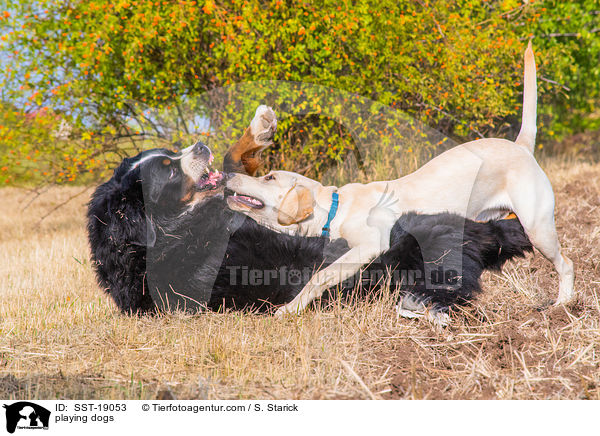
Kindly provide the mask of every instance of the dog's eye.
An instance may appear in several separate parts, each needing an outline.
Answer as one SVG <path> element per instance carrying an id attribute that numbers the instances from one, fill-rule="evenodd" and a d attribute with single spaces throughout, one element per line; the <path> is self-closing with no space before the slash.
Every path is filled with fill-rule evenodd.
<path id="1" fill-rule="evenodd" d="M 163 165 L 167 166 L 171 164 L 171 160 L 169 159 L 164 159 L 162 162 Z"/>
<path id="2" fill-rule="evenodd" d="M 275 180 L 275 176 L 271 174 L 269 174 L 264 177 L 265 182 L 266 181 Z"/>

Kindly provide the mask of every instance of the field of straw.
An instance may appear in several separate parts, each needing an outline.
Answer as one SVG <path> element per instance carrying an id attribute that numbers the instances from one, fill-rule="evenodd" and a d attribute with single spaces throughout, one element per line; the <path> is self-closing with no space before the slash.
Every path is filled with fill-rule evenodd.
<path id="1" fill-rule="evenodd" d="M 97 286 L 90 264 L 83 217 L 91 188 L 40 222 L 40 218 L 81 188 L 53 188 L 24 209 L 32 194 L 13 188 L 0 189 L 0 290 L 0 397 L 8 399 L 150 399 L 157 398 L 196 399 L 425 399 L 600 399 L 600 165 L 549 159 L 543 163 L 556 191 L 558 233 L 566 253 L 575 262 L 577 301 L 569 307 L 549 307 L 557 292 L 558 280 L 551 266 L 539 253 L 509 264 L 501 274 L 487 272 L 483 278 L 484 292 L 471 307 L 454 314 L 451 326 L 440 331 L 424 320 L 397 319 L 389 298 L 307 311 L 300 317 L 281 320 L 251 314 L 233 313 L 192 316 L 179 313 L 150 317 L 122 316 L 107 296 Z"/>

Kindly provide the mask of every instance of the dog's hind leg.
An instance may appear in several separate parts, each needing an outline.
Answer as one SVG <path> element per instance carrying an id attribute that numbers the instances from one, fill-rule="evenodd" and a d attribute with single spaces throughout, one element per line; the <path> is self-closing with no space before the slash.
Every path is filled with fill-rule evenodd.
<path id="1" fill-rule="evenodd" d="M 534 247 L 538 249 L 546 258 L 552 262 L 559 275 L 560 282 L 558 296 L 555 304 L 566 304 L 573 300 L 575 295 L 574 290 L 574 273 L 573 262 L 566 256 L 562 252 L 560 244 L 557 237 L 553 216 L 543 216 L 530 228 L 524 227 L 527 234 Z"/>
<path id="2" fill-rule="evenodd" d="M 554 195 L 549 181 L 540 169 L 543 178 L 538 174 L 532 182 L 538 182 L 529 184 L 525 182 L 519 184 L 511 195 L 511 200 L 513 204 L 513 208 L 533 246 L 541 252 L 546 258 L 552 262 L 559 275 L 560 282 L 558 296 L 555 304 L 564 304 L 572 301 L 575 295 L 574 290 L 574 273 L 573 262 L 563 254 L 557 235 L 554 216 Z"/>

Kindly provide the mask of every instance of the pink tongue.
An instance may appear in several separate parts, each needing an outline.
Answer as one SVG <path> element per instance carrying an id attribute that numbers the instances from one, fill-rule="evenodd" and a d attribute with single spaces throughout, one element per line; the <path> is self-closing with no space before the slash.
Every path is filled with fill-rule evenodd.
<path id="1" fill-rule="evenodd" d="M 209 184 L 216 186 L 217 182 L 221 180 L 223 176 L 222 175 L 221 173 L 211 172 L 209 175 L 207 182 Z"/>

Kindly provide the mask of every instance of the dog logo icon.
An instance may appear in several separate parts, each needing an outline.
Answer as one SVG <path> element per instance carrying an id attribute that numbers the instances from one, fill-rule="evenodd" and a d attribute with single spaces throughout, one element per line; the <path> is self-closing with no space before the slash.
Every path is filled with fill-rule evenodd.
<path id="1" fill-rule="evenodd" d="M 17 402 L 10 405 L 2 405 L 6 410 L 6 428 L 9 433 L 14 433 L 16 429 L 48 429 L 51 412 L 43 407 L 31 402 L 21 401 L 23 402 Z"/>

